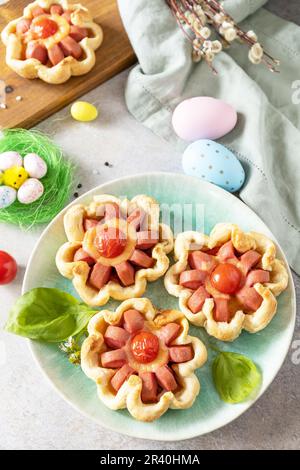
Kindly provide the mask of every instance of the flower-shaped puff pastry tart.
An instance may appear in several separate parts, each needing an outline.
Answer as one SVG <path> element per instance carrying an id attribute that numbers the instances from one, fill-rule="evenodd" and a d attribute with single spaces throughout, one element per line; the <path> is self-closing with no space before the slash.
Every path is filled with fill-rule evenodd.
<path id="1" fill-rule="evenodd" d="M 196 368 L 201 367 L 207 359 L 207 352 L 205 347 L 199 339 L 188 335 L 188 322 L 181 312 L 174 310 L 156 311 L 150 301 L 146 298 L 125 300 L 114 312 L 106 310 L 100 311 L 90 321 L 88 327 L 89 336 L 84 341 L 81 351 L 81 366 L 85 374 L 96 382 L 99 397 L 107 407 L 115 410 L 126 408 L 135 419 L 143 421 L 152 421 L 158 418 L 170 408 L 175 409 L 182 409 L 191 407 L 200 391 L 200 384 L 194 372 Z"/>
<path id="2" fill-rule="evenodd" d="M 244 233 L 237 225 L 226 223 L 221 223 L 216 225 L 209 236 L 193 231 L 184 232 L 178 235 L 175 242 L 175 257 L 176 263 L 170 268 L 165 277 L 165 287 L 169 293 L 179 298 L 180 309 L 193 324 L 204 327 L 210 335 L 224 341 L 232 341 L 237 338 L 243 329 L 251 333 L 259 331 L 266 327 L 276 313 L 277 305 L 276 297 L 288 286 L 288 274 L 283 262 L 276 258 L 276 248 L 273 242 L 266 236 L 255 232 Z"/>
<path id="3" fill-rule="evenodd" d="M 169 260 L 167 255 L 173 248 L 173 235 L 171 230 L 168 226 L 159 223 L 159 204 L 151 197 L 144 195 L 135 196 L 130 202 L 127 198 L 122 200 L 110 195 L 100 195 L 94 197 L 93 201 L 89 206 L 79 205 L 72 206 L 66 213 L 64 219 L 64 224 L 68 242 L 61 246 L 56 257 L 56 262 L 58 269 L 62 275 L 72 280 L 75 288 L 84 302 L 92 306 L 103 306 L 111 297 L 119 301 L 134 297 L 141 297 L 145 291 L 148 281 L 154 281 L 163 276 L 169 267 Z"/>
<path id="4" fill-rule="evenodd" d="M 2 32 L 2 40 L 6 47 L 6 64 L 22 77 L 30 79 L 39 78 L 46 82 L 53 84 L 59 84 L 65 82 L 73 75 L 83 75 L 90 71 L 95 64 L 95 50 L 102 44 L 103 36 L 101 27 L 94 22 L 88 10 L 80 4 L 69 4 L 67 0 L 37 0 L 24 7 L 23 16 L 9 22 Z"/>

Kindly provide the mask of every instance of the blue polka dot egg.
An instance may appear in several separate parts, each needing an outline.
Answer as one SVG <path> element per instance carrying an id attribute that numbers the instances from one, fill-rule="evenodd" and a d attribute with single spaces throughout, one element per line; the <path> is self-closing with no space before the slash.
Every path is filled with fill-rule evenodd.
<path id="1" fill-rule="evenodd" d="M 236 192 L 241 188 L 245 180 L 245 173 L 241 164 L 237 158 L 232 152 L 222 145 L 211 140 L 205 139 L 201 139 L 190 144 L 183 153 L 182 162 L 183 170 L 187 175 L 194 176 L 217 185 L 230 192 Z"/>

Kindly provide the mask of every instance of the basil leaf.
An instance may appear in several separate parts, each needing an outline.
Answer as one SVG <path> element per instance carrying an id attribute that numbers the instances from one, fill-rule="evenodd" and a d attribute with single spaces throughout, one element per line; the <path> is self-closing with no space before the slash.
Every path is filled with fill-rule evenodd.
<path id="1" fill-rule="evenodd" d="M 250 396 L 259 385 L 261 381 L 261 375 L 253 361 L 249 358 L 240 354 L 231 352 L 220 352 L 216 358 L 215 358 L 212 366 L 213 378 L 216 388 L 222 400 L 228 403 L 238 403 L 243 401 Z"/>
<path id="2" fill-rule="evenodd" d="M 54 288 L 35 288 L 21 296 L 11 310 L 5 328 L 6 331 L 29 338 L 39 340 L 50 342 L 59 342 L 65 340 L 69 337 L 78 333 L 85 328 L 89 320 L 96 312 L 86 305 L 67 293 Z"/>

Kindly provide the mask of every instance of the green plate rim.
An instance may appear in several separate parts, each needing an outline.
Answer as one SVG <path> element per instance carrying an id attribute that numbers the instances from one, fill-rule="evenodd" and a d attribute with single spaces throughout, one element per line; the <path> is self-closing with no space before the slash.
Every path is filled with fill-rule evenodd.
<path id="1" fill-rule="evenodd" d="M 152 436 L 148 438 L 144 436 L 139 436 L 134 430 L 123 432 L 104 422 L 99 423 L 98 419 L 94 418 L 80 408 L 75 404 L 56 386 L 48 375 L 34 349 L 34 341 L 27 339 L 28 346 L 35 363 L 37 364 L 43 375 L 61 397 L 76 410 L 83 415 L 104 428 L 128 436 L 141 439 L 168 442 L 181 441 L 193 438 L 207 434 L 223 427 L 236 419 L 248 410 L 265 392 L 271 384 L 279 372 L 288 353 L 294 332 L 296 320 L 296 296 L 294 283 L 290 268 L 283 250 L 276 238 L 261 218 L 248 206 L 238 198 L 240 204 L 244 206 L 256 216 L 270 233 L 277 244 L 288 271 L 289 279 L 292 289 L 292 315 L 291 324 L 289 327 L 290 333 L 288 341 L 286 343 L 286 347 L 282 354 L 280 363 L 277 368 L 274 368 L 272 376 L 268 383 L 259 392 L 255 398 L 244 403 L 245 407 L 241 410 L 233 417 L 229 416 L 228 419 L 223 421 L 220 425 L 202 433 L 198 431 L 189 433 L 189 434 L 177 438 L 172 435 L 172 437 L 164 436 L 165 437 Z M 236 196 L 217 186 L 194 177 L 180 173 L 164 172 L 149 172 L 137 174 L 129 175 L 107 181 L 91 189 L 69 204 L 61 211 L 57 215 L 43 231 L 36 243 L 29 258 L 23 280 L 22 287 L 22 294 L 26 293 L 26 286 L 29 275 L 29 268 L 37 250 L 40 242 L 46 237 L 49 229 L 72 205 L 80 203 L 80 201 L 96 191 L 105 191 L 105 187 L 115 183 L 118 183 L 123 181 L 144 178 L 164 176 L 188 179 L 194 180 L 205 187 L 229 198 L 236 201 Z"/>

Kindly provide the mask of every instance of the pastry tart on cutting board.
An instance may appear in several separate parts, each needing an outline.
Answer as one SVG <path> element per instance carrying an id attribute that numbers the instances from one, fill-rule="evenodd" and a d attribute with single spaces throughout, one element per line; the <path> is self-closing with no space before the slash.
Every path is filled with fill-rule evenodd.
<path id="1" fill-rule="evenodd" d="M 30 79 L 38 78 L 50 84 L 60 84 L 65 82 L 72 76 L 84 75 L 92 69 L 96 62 L 95 51 L 102 43 L 103 35 L 101 27 L 94 22 L 88 9 L 79 4 L 72 4 L 65 0 L 37 0 L 24 7 L 23 16 L 9 22 L 2 32 L 1 37 L 6 47 L 6 62 L 9 67 L 22 77 Z"/>

